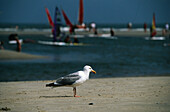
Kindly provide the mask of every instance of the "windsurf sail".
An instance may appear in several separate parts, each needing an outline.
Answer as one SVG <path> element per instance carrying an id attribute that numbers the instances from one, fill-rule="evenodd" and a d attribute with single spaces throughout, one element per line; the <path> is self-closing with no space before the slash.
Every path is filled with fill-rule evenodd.
<path id="1" fill-rule="evenodd" d="M 45 8 L 48 19 L 49 23 L 51 27 L 54 27 L 54 24 L 50 15 L 48 8 Z"/>
<path id="2" fill-rule="evenodd" d="M 65 12 L 64 11 L 63 9 L 62 12 L 64 19 L 66 23 L 66 25 L 71 26 L 69 27 L 73 27 L 73 25 L 68 18 Z"/>
<path id="3" fill-rule="evenodd" d="M 83 24 L 84 11 L 83 6 L 83 0 L 80 0 L 79 5 L 79 12 L 78 23 L 80 24 L 76 25 L 73 25 L 68 18 L 65 12 L 64 11 L 63 9 L 62 12 L 62 13 L 67 26 L 71 27 L 70 28 L 70 33 L 74 33 L 75 28 L 86 28 L 85 24 Z"/>
<path id="4" fill-rule="evenodd" d="M 156 26 L 155 17 L 155 13 L 153 13 L 152 25 L 152 29 L 151 36 L 152 37 L 156 35 Z"/>
<path id="5" fill-rule="evenodd" d="M 83 17 L 84 13 L 83 4 L 83 0 L 80 0 L 79 5 L 79 20 L 78 21 L 80 25 L 83 23 Z"/>
<path id="6" fill-rule="evenodd" d="M 58 7 L 56 7 L 55 10 L 54 21 L 53 34 L 53 41 L 54 41 L 58 40 L 55 38 L 58 37 L 60 35 L 61 31 L 60 32 L 61 20 L 61 15 Z"/>
<path id="7" fill-rule="evenodd" d="M 66 14 L 63 9 L 62 12 L 64 19 L 66 23 L 66 26 L 67 24 L 70 28 L 69 32 L 72 34 L 74 31 L 74 25 L 71 23 Z"/>

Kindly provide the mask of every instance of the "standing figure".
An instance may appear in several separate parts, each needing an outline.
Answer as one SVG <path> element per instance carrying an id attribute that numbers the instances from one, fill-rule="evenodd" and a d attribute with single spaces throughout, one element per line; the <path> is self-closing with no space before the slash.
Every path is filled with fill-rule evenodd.
<path id="1" fill-rule="evenodd" d="M 111 36 L 114 36 L 114 32 L 112 28 L 111 27 L 110 32 Z"/>
<path id="2" fill-rule="evenodd" d="M 144 32 L 148 31 L 147 30 L 147 24 L 145 22 L 143 28 L 144 28 Z"/>
<path id="3" fill-rule="evenodd" d="M 16 51 L 21 52 L 21 43 L 20 43 L 18 38 L 16 38 L 17 46 Z"/>

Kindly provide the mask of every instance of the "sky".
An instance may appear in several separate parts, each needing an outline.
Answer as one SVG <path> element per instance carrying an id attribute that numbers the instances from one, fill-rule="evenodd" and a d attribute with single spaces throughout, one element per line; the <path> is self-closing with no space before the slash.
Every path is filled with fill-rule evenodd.
<path id="1" fill-rule="evenodd" d="M 151 23 L 152 21 L 152 16 L 154 12 L 156 16 L 156 23 L 166 23 L 166 22 L 170 23 L 170 12 L 169 8 L 170 4 L 170 0 L 84 0 L 84 22 L 86 23 L 93 22 L 107 24 L 122 24 L 130 22 L 134 23 L 138 23 L 138 24 L 146 22 L 147 23 Z M 77 23 L 78 18 L 79 0 L 0 0 L 0 24 L 3 23 L 19 23 L 48 24 L 48 20 L 45 12 L 45 8 L 46 6 L 49 10 L 52 17 L 53 19 L 54 17 L 54 10 L 57 5 L 60 9 L 62 8 L 66 13 L 71 22 L 75 24 Z M 62 16 L 62 22 L 65 23 L 65 22 Z"/>

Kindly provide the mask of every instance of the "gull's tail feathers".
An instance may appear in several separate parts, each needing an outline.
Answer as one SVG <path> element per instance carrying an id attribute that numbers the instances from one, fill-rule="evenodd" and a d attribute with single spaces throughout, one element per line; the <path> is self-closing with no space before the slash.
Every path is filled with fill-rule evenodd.
<path id="1" fill-rule="evenodd" d="M 57 87 L 64 86 L 60 84 L 53 82 L 55 83 L 52 83 L 46 84 L 46 87 Z"/>

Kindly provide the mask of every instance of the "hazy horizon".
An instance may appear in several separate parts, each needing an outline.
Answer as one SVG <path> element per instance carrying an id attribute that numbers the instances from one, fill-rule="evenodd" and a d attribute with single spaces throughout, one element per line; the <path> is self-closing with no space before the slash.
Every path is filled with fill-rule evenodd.
<path id="1" fill-rule="evenodd" d="M 154 12 L 156 15 L 156 24 L 163 24 L 167 22 L 170 23 L 170 17 L 169 13 L 170 13 L 169 9 L 170 1 L 168 0 L 139 0 L 141 1 L 135 0 L 84 0 L 84 23 L 89 23 L 94 21 L 95 22 L 99 24 L 128 24 L 126 23 L 131 22 L 134 24 L 142 24 L 145 22 L 150 25 L 152 21 L 152 16 Z M 37 0 L 35 1 L 31 0 L 27 1 L 19 0 L 1 0 L 0 3 L 0 24 L 7 23 L 12 23 L 17 24 L 21 23 L 26 24 L 48 24 L 48 22 L 44 7 L 48 8 L 53 19 L 54 17 L 54 10 L 57 5 L 61 9 L 63 9 L 73 24 L 77 23 L 78 16 L 79 0 L 49 0 L 51 1 L 43 0 Z M 63 18 L 63 17 L 62 18 L 62 23 L 66 24 Z"/>

